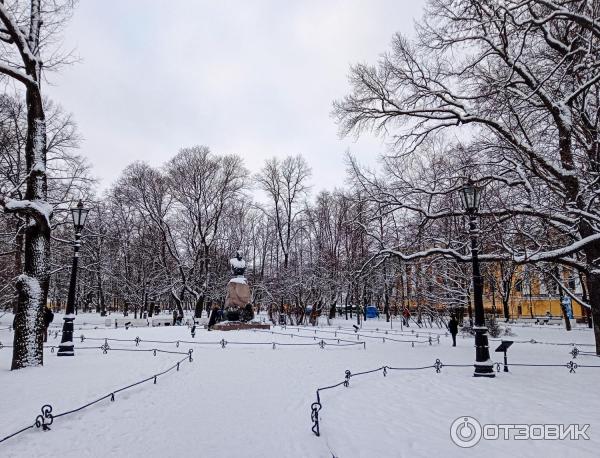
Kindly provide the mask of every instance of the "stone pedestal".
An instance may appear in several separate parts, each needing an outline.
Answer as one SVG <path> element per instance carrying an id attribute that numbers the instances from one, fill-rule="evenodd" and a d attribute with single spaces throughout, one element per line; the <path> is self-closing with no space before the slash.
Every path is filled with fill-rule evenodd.
<path id="1" fill-rule="evenodd" d="M 254 319 L 254 313 L 250 303 L 251 299 L 250 289 L 246 279 L 243 275 L 238 275 L 230 280 L 227 286 L 223 318 L 226 322 L 227 330 L 238 329 L 242 329 L 242 327 L 231 327 L 235 324 L 244 324 Z M 210 325 L 210 329 L 216 329 L 224 325 Z"/>
<path id="2" fill-rule="evenodd" d="M 246 305 L 250 303 L 251 299 L 250 289 L 247 283 L 246 277 L 239 276 L 232 279 L 228 282 L 225 303 L 225 310 L 243 310 Z"/>

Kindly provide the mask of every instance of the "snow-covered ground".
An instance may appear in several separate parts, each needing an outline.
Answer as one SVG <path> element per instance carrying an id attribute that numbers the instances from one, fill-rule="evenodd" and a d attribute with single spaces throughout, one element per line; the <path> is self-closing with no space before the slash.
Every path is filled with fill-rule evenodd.
<path id="1" fill-rule="evenodd" d="M 152 457 L 157 456 L 256 457 L 346 457 L 519 456 L 596 456 L 600 446 L 600 368 L 579 367 L 574 374 L 565 367 L 511 367 L 511 373 L 500 372 L 495 379 L 473 378 L 472 367 L 443 367 L 438 375 L 433 368 L 417 371 L 390 371 L 385 378 L 381 372 L 352 378 L 349 386 L 321 392 L 320 438 L 311 433 L 310 405 L 316 400 L 315 389 L 342 381 L 346 369 L 354 373 L 383 366 L 412 367 L 432 365 L 438 357 L 445 364 L 471 364 L 474 359 L 473 339 L 459 337 L 456 349 L 442 330 L 433 328 L 432 346 L 423 330 L 398 334 L 400 324 L 395 321 L 393 332 L 384 321 L 367 321 L 357 339 L 366 342 L 366 350 L 361 346 L 272 346 L 272 342 L 318 344 L 320 337 L 357 341 L 352 329 L 334 336 L 337 325 L 350 329 L 352 323 L 337 319 L 332 327 L 306 328 L 301 330 L 276 327 L 274 331 L 295 336 L 247 331 L 216 332 L 198 329 L 193 339 L 187 326 L 125 329 L 104 328 L 104 319 L 91 315 L 78 315 L 75 336 L 142 339 L 137 348 L 134 342 L 108 341 L 111 348 L 158 349 L 184 352 L 193 348 L 193 362 L 182 362 L 180 369 L 116 395 L 114 403 L 108 399 L 74 414 L 55 419 L 50 431 L 32 429 L 0 444 L 1 457 Z M 55 414 L 70 410 L 169 367 L 183 356 L 165 353 L 110 351 L 105 355 L 100 349 L 80 349 L 73 358 L 59 358 L 47 348 L 44 367 L 9 372 L 11 349 L 0 349 L 0 438 L 34 422 L 43 404 L 51 404 Z M 588 440 L 482 440 L 473 448 L 461 449 L 450 440 L 450 425 L 460 416 L 471 416 L 483 424 L 571 423 L 590 424 Z M 550 343 L 577 343 L 580 350 L 593 352 L 591 329 L 578 328 L 569 333 L 559 326 L 512 327 L 515 341 L 533 340 Z M 567 364 L 572 346 L 516 342 L 509 351 L 509 363 Z M 7 314 L 0 319 L 0 343 L 12 345 L 12 333 L 6 328 L 11 319 Z M 578 355 L 575 363 L 600 366 L 600 358 Z M 212 342 L 205 345 L 148 343 L 143 340 Z M 76 339 L 76 346 L 100 346 L 104 342 Z M 60 337 L 51 336 L 47 345 L 58 345 Z M 500 353 L 491 353 L 494 361 L 501 361 Z M 217 343 L 223 339 L 229 341 L 224 349 Z M 247 343 L 264 341 L 265 345 L 254 346 Z M 425 341 L 413 346 L 409 340 Z M 490 342 L 492 351 L 499 342 Z M 57 315 L 54 325 L 61 325 Z"/>

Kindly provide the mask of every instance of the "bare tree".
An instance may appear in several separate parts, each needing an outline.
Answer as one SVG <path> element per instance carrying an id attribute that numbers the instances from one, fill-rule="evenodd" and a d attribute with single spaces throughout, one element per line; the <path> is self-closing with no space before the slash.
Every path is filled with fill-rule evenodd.
<path id="1" fill-rule="evenodd" d="M 72 3 L 46 2 L 39 0 L 27 2 L 13 1 L 0 3 L 0 38 L 4 55 L 0 59 L 0 73 L 22 84 L 24 88 L 27 108 L 27 133 L 25 142 L 26 190 L 22 199 L 15 199 L 10 191 L 0 196 L 0 203 L 6 212 L 19 214 L 26 220 L 24 240 L 25 252 L 23 272 L 18 278 L 19 304 L 14 324 L 15 330 L 12 369 L 43 364 L 43 310 L 48 295 L 49 275 L 50 239 L 52 210 L 47 201 L 47 138 L 45 109 L 41 89 L 43 60 L 42 52 L 68 13 Z M 47 62 L 48 69 L 52 67 L 53 62 Z"/>
<path id="2" fill-rule="evenodd" d="M 390 52 L 385 55 L 377 66 L 359 65 L 352 67 L 350 78 L 354 92 L 336 104 L 334 109 L 343 133 L 359 133 L 368 128 L 381 133 L 394 129 L 394 146 L 405 156 L 418 155 L 425 142 L 449 130 L 460 130 L 463 150 L 468 160 L 466 167 L 456 163 L 455 173 L 434 190 L 417 187 L 424 199 L 435 199 L 438 193 L 455 193 L 466 175 L 478 173 L 478 182 L 498 191 L 481 215 L 504 225 L 509 224 L 513 232 L 510 242 L 502 244 L 495 253 L 484 256 L 482 260 L 510 260 L 520 263 L 546 261 L 560 263 L 584 272 L 594 319 L 597 349 L 600 355 L 600 221 L 596 203 L 599 196 L 598 167 L 597 99 L 600 77 L 595 69 L 600 61 L 597 21 L 598 6 L 595 2 L 558 0 L 519 1 L 431 0 L 424 20 L 419 24 L 417 37 L 412 42 L 397 34 Z M 453 208 L 438 206 L 434 212 L 424 201 L 418 205 L 400 205 L 430 221 L 458 214 Z M 397 254 L 406 259 L 438 254 L 464 260 L 464 256 L 455 249 L 433 247 L 425 252 Z"/>
<path id="3" fill-rule="evenodd" d="M 209 286 L 210 277 L 211 251 L 221 229 L 224 216 L 229 207 L 235 206 L 235 201 L 240 198 L 247 184 L 247 172 L 240 157 L 235 155 L 218 156 L 211 154 L 207 147 L 199 146 L 183 149 L 167 164 L 166 169 L 170 191 L 182 215 L 183 224 L 189 226 L 184 239 L 187 243 L 187 250 L 191 260 L 192 271 L 191 276 L 202 279 L 197 288 L 190 282 L 185 282 L 185 288 L 195 296 L 197 315 L 201 315 L 206 293 Z"/>
<path id="4" fill-rule="evenodd" d="M 309 189 L 307 182 L 311 174 L 310 168 L 302 156 L 288 156 L 282 162 L 277 158 L 267 160 L 261 172 L 256 175 L 256 180 L 260 188 L 267 193 L 273 207 L 273 216 L 278 239 L 283 255 L 283 264 L 284 270 L 288 267 L 294 224 L 303 210 L 302 201 Z"/>

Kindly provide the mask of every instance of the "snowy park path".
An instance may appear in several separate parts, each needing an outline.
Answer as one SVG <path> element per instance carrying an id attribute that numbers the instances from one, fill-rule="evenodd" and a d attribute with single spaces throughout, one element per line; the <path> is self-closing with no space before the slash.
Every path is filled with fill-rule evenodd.
<path id="1" fill-rule="evenodd" d="M 592 456 L 600 443 L 600 397 L 597 393 L 600 369 L 579 368 L 574 375 L 565 367 L 549 368 L 514 367 L 511 374 L 501 373 L 493 380 L 472 378 L 472 368 L 444 367 L 438 375 L 433 368 L 415 372 L 389 372 L 386 378 L 379 373 L 353 378 L 348 386 L 322 392 L 321 438 L 311 434 L 310 406 L 315 400 L 315 388 L 343 381 L 346 368 L 354 373 L 383 366 L 424 366 L 433 364 L 438 357 L 445 364 L 471 364 L 473 357 L 472 339 L 458 339 L 458 348 L 451 348 L 442 332 L 439 345 L 401 343 L 364 338 L 368 347 L 283 346 L 273 350 L 271 345 L 201 345 L 145 344 L 143 339 L 170 340 L 269 342 L 315 342 L 299 335 L 310 336 L 312 332 L 277 328 L 277 332 L 298 334 L 294 337 L 245 331 L 224 333 L 199 330 L 194 340 L 186 327 L 123 330 L 106 329 L 75 331 L 88 337 L 141 338 L 140 347 L 182 351 L 193 348 L 193 363 L 182 363 L 181 370 L 117 395 L 114 403 L 107 400 L 75 414 L 56 419 L 50 431 L 31 430 L 0 444 L 0 456 L 15 457 L 197 456 L 218 457 L 367 457 L 431 456 L 441 452 L 446 456 L 504 456 L 511 453 L 521 456 Z M 68 410 L 165 368 L 177 360 L 179 355 L 108 351 L 80 350 L 74 358 L 58 358 L 47 350 L 45 367 L 9 373 L 10 351 L 0 350 L 0 384 L 15 396 L 2 398 L 0 425 L 1 437 L 32 422 L 44 403 L 52 404 L 55 413 Z M 458 416 L 473 416 L 483 423 L 590 423 L 590 441 L 483 441 L 472 449 L 462 449 L 450 442 L 450 425 Z M 509 353 L 509 362 L 568 363 L 570 346 L 515 343 Z M 513 328 L 516 340 L 592 343 L 592 335 L 586 330 L 567 333 L 560 329 Z M 593 364 L 597 358 L 580 355 L 576 362 Z M 134 343 L 114 343 L 110 346 L 136 348 Z M 7 342 L 5 330 L 0 341 Z M 494 359 L 500 361 L 500 354 L 492 354 Z M 367 326 L 386 326 L 375 322 Z M 397 339 L 411 339 L 410 334 Z M 317 338 L 329 336 L 319 332 Z"/>

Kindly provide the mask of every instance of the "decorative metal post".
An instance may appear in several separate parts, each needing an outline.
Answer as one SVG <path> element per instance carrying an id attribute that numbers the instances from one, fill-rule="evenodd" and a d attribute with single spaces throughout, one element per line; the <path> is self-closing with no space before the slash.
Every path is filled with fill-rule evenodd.
<path id="1" fill-rule="evenodd" d="M 61 342 L 58 348 L 57 356 L 74 356 L 74 349 L 73 336 L 74 326 L 73 322 L 75 318 L 75 302 L 76 280 L 79 254 L 81 234 L 87 214 L 89 210 L 83 208 L 83 204 L 80 199 L 76 208 L 71 209 L 72 216 L 75 229 L 74 252 L 68 297 L 62 332 Z"/>
<path id="2" fill-rule="evenodd" d="M 474 365 L 475 369 L 474 374 L 475 377 L 496 377 L 493 368 L 493 364 L 490 358 L 487 334 L 488 330 L 485 324 L 484 308 L 483 303 L 483 278 L 480 271 L 478 255 L 478 241 L 479 229 L 477 223 L 477 214 L 481 195 L 478 186 L 477 188 L 470 178 L 464 187 L 462 196 L 464 205 L 466 212 L 469 217 L 469 233 L 471 241 L 471 247 L 473 278 L 473 285 L 475 316 L 475 323 L 474 327 L 475 335 L 476 359 Z"/>

